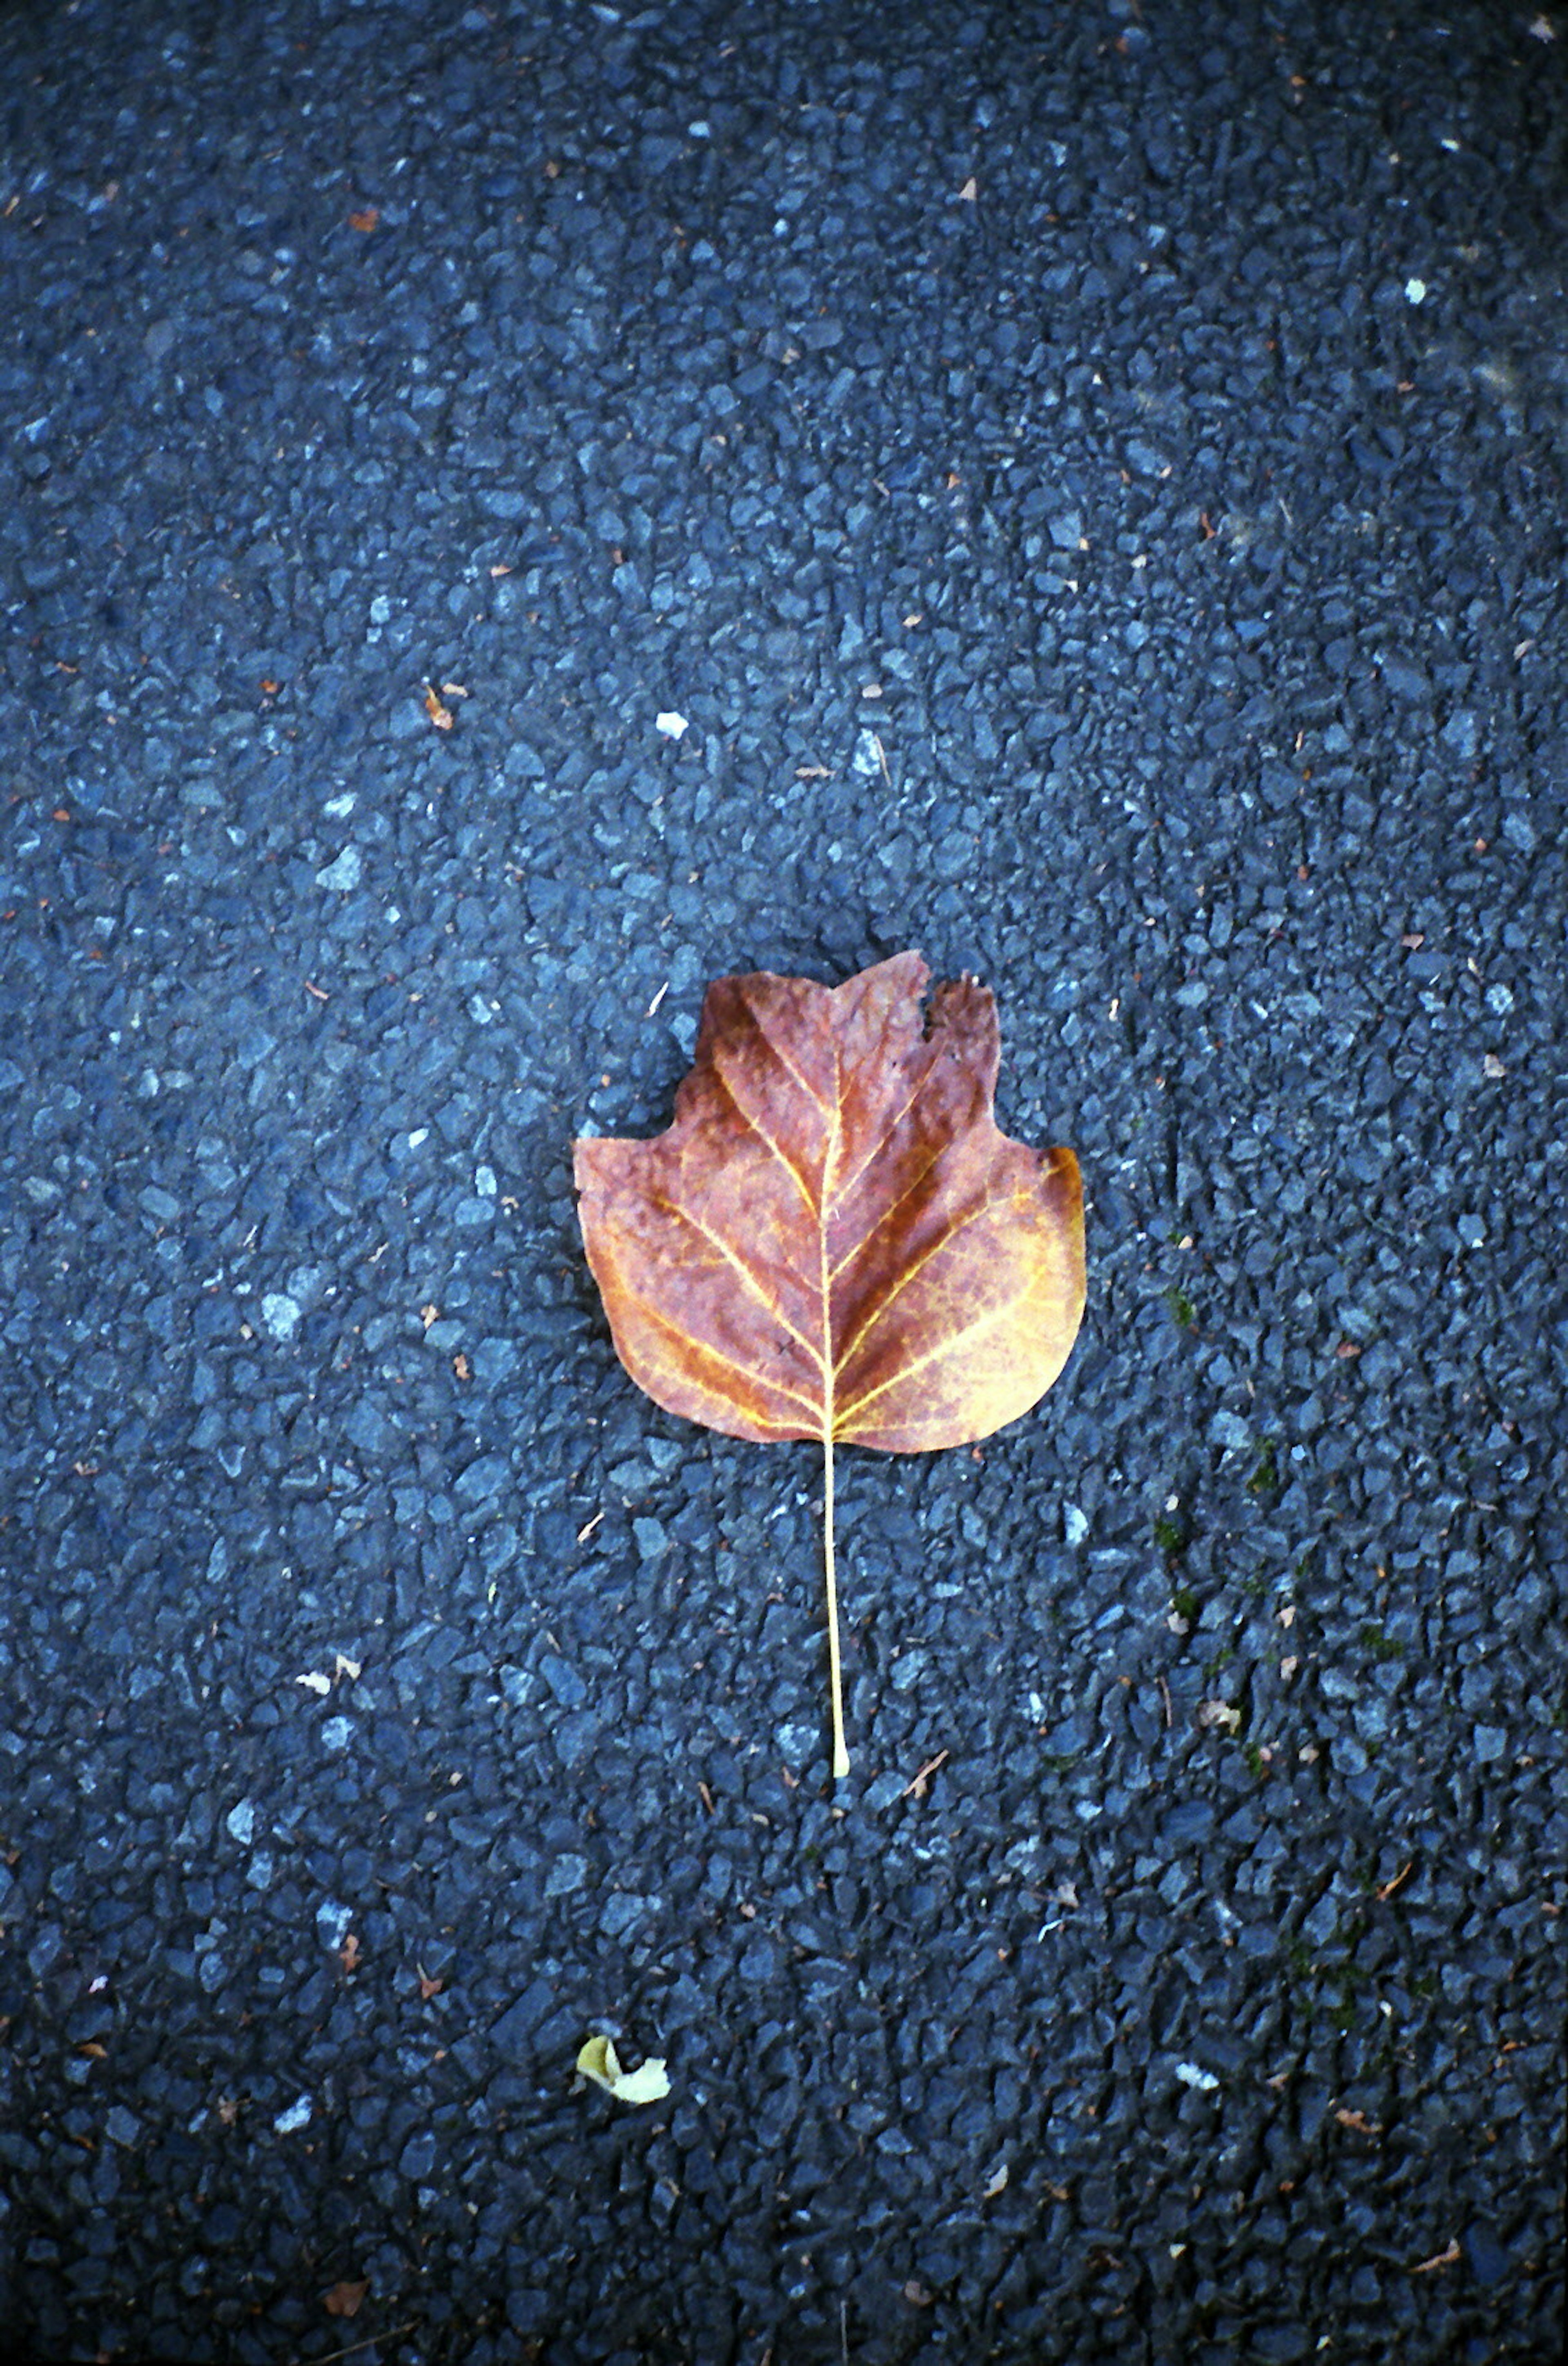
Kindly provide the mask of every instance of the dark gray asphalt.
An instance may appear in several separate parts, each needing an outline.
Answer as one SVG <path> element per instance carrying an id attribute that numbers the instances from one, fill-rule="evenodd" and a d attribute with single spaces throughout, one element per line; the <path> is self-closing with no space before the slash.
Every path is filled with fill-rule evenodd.
<path id="1" fill-rule="evenodd" d="M 1568 14 L 1493 5 L 857 5 L 77 0 L 0 20 L 5 771 L 0 792 L 0 2338 L 26 2358 L 426 2366 L 1535 2365 L 1561 2333 L 1568 708 Z M 907 946 L 998 991 L 1007 1131 L 1077 1149 L 1089 1191 L 1089 1315 L 1068 1371 L 1037 1413 L 974 1452 L 841 1459 L 840 1549 L 853 1775 L 828 1781 L 816 1456 L 693 1431 L 640 1398 L 615 1363 L 574 1230 L 571 1137 L 663 1126 L 708 978 L 757 966 L 834 980 Z M 626 2108 L 571 2077 L 589 2033 L 669 2065 L 669 2101 Z"/>

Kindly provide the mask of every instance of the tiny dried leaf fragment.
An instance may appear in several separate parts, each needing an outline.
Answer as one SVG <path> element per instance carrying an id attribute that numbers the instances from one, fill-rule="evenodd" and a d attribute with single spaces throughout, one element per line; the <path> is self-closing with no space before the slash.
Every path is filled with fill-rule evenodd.
<path id="1" fill-rule="evenodd" d="M 918 952 L 904 952 L 834 987 L 761 973 L 719 979 L 707 989 L 693 1069 L 678 1089 L 672 1126 L 653 1141 L 588 1139 L 574 1145 L 583 1243 L 621 1360 L 638 1385 L 665 1409 L 731 1436 L 760 1441 L 815 1438 L 823 1444 L 835 1774 L 845 1774 L 832 1540 L 833 1445 L 911 1453 L 975 1442 L 1029 1411 L 1061 1372 L 1078 1330 L 1085 1297 L 1082 1194 L 1077 1161 L 1067 1149 L 1036 1151 L 1000 1133 L 992 1116 L 1000 1042 L 993 996 L 969 978 L 939 986 L 922 1008 L 930 971 Z"/>
<path id="2" fill-rule="evenodd" d="M 663 2100 L 671 2092 L 663 2059 L 647 2059 L 637 2071 L 627 2072 L 621 2067 L 613 2041 L 604 2035 L 588 2038 L 580 2051 L 574 2065 L 578 2073 L 621 2101 L 637 2106 Z"/>

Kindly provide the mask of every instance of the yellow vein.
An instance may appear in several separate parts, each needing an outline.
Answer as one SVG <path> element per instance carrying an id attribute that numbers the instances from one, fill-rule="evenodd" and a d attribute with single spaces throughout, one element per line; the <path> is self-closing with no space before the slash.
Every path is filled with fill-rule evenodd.
<path id="1" fill-rule="evenodd" d="M 847 1268 L 919 1187 L 939 1162 L 947 1144 L 940 1144 L 931 1157 L 903 1191 L 884 1209 L 874 1222 L 860 1237 L 847 1253 L 832 1268 L 833 1279 L 837 1279 Z"/>
<path id="2" fill-rule="evenodd" d="M 818 1109 L 825 1120 L 831 1120 L 833 1111 L 806 1077 L 795 1066 L 753 1009 L 751 1014 L 762 1041 L 778 1064 L 797 1086 L 802 1092 Z"/>
<path id="3" fill-rule="evenodd" d="M 907 1100 L 884 1123 L 865 1156 L 853 1170 L 846 1174 L 839 1187 L 839 1196 L 842 1196 L 854 1187 L 874 1161 L 893 1133 L 903 1121 L 919 1098 L 931 1073 L 929 1065 L 917 1079 Z"/>
<path id="4" fill-rule="evenodd" d="M 828 1234 L 825 1215 L 818 1224 L 819 1272 L 823 1340 L 829 1353 L 823 1360 L 825 1436 L 830 1440 L 834 1425 L 835 1361 L 831 1356 L 832 1339 L 831 1278 L 828 1258 Z M 836 1044 L 834 1048 L 834 1105 L 823 1165 L 823 1208 L 826 1211 L 841 1137 L 841 1107 L 840 1053 Z"/>
<path id="5" fill-rule="evenodd" d="M 949 1356 L 1010 1316 L 1013 1311 L 1014 1301 L 1004 1301 L 962 1330 L 950 1335 L 937 1346 L 901 1363 L 892 1376 L 863 1392 L 847 1406 L 840 1408 L 835 1427 L 841 1435 L 850 1424 L 859 1420 L 866 1407 L 889 1391 L 904 1385 L 918 1372 Z"/>
<path id="6" fill-rule="evenodd" d="M 742 1101 L 726 1074 L 716 1064 L 713 1073 L 744 1123 L 765 1145 L 779 1161 L 797 1187 L 814 1221 L 819 1221 L 818 1207 L 806 1178 L 780 1145 L 770 1134 Z"/>
<path id="7" fill-rule="evenodd" d="M 749 1291 L 784 1332 L 801 1346 L 819 1369 L 826 1369 L 826 1355 L 789 1321 L 777 1302 L 740 1255 L 719 1234 L 686 1208 L 671 1200 L 650 1195 L 651 1204 L 683 1222 L 712 1245 L 740 1277 Z"/>
<path id="8" fill-rule="evenodd" d="M 653 1301 L 626 1287 L 626 1294 L 667 1338 L 715 1363 L 741 1375 L 766 1396 L 777 1397 L 804 1406 L 812 1416 L 814 1424 L 821 1422 L 822 1405 L 803 1391 L 768 1376 L 684 1329 Z M 667 1367 L 678 1380 L 694 1384 L 720 1403 L 728 1402 L 712 1384 L 683 1370 L 678 1359 Z"/>
<path id="9" fill-rule="evenodd" d="M 836 1360 L 838 1369 L 843 1369 L 904 1292 L 931 1261 L 942 1255 L 962 1231 L 989 1214 L 995 1202 L 988 1199 L 949 1224 L 938 1241 L 923 1255 L 900 1273 L 889 1290 L 870 1312 L 852 1337 L 846 1341 Z"/>

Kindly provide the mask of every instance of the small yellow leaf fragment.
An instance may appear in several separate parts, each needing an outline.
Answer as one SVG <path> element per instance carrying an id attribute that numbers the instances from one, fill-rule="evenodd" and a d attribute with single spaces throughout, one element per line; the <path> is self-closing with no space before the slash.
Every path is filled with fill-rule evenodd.
<path id="1" fill-rule="evenodd" d="M 1242 1712 L 1234 1706 L 1218 1699 L 1208 1699 L 1200 1704 L 1198 1711 L 1198 1723 L 1206 1729 L 1223 1726 L 1232 1734 L 1238 1730 L 1242 1722 Z"/>
<path id="2" fill-rule="evenodd" d="M 605 2035 L 589 2038 L 578 2053 L 575 2067 L 578 2073 L 621 2101 L 637 2106 L 660 2101 L 671 2092 L 663 2059 L 648 2059 L 636 2072 L 622 2071 L 613 2042 Z"/>

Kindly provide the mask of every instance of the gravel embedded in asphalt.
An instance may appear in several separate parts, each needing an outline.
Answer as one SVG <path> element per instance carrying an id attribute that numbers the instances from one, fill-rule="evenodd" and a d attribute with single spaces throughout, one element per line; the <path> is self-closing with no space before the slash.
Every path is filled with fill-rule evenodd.
<path id="1" fill-rule="evenodd" d="M 6 786 L 0 853 L 0 2326 L 38 2358 L 736 2366 L 1539 2360 L 1560 2348 L 1565 1182 L 1568 18 L 1554 7 L 1023 6 L 265 0 L 233 12 L 88 0 L 5 21 Z M 710 977 L 756 966 L 833 980 L 908 946 L 997 988 L 1006 1130 L 1077 1151 L 1089 1193 L 1089 1314 L 1067 1373 L 1035 1414 L 974 1451 L 840 1461 L 850 1782 L 829 1781 L 817 1455 L 693 1431 L 640 1398 L 615 1363 L 575 1232 L 571 1137 L 663 1127 Z M 589 2034 L 669 2066 L 669 2101 L 633 2109 L 572 2078 Z"/>

